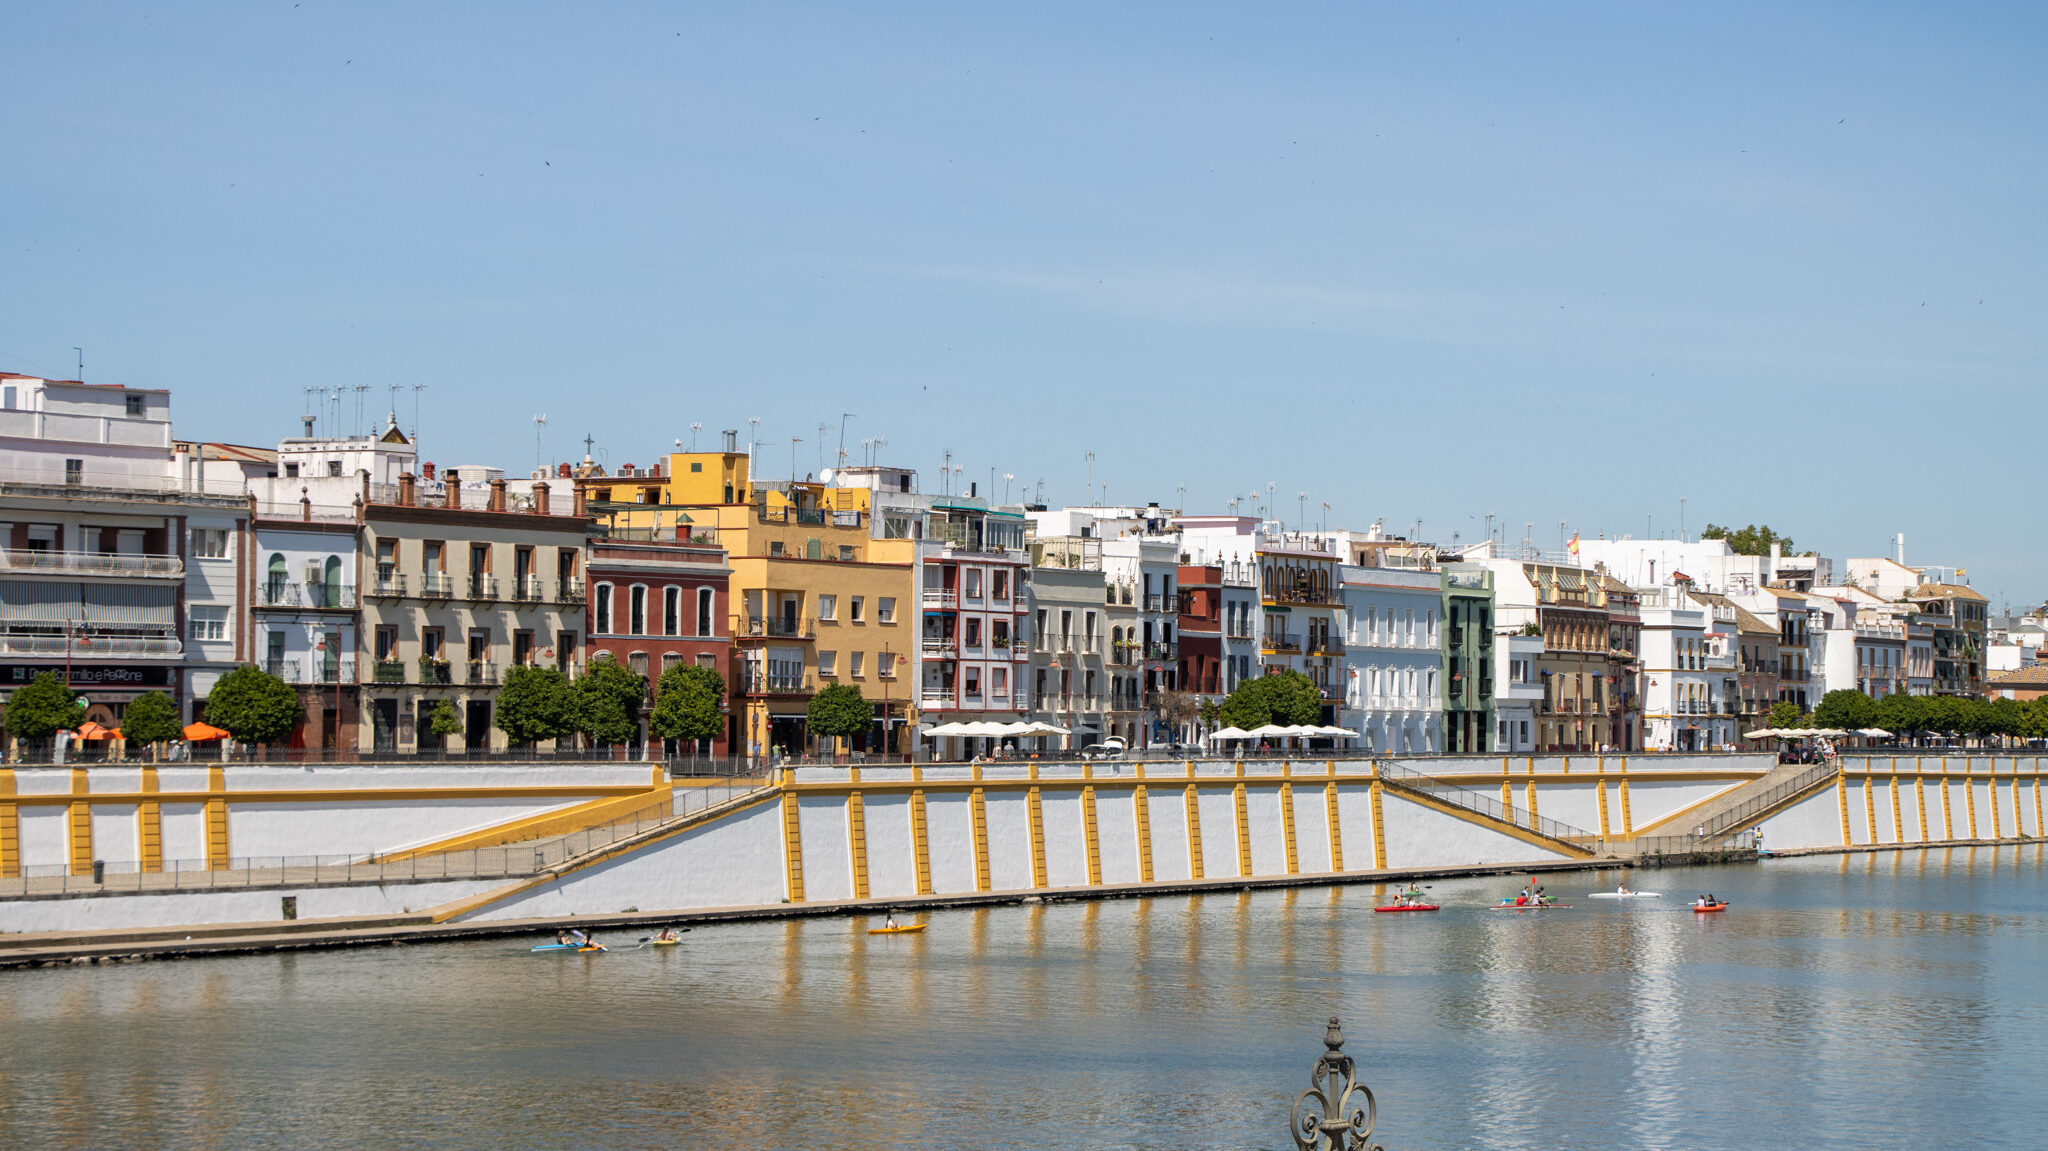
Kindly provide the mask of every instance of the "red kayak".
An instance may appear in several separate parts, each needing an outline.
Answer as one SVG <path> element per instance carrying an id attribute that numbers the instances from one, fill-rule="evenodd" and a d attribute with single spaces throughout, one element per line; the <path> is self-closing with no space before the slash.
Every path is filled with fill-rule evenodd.
<path id="1" fill-rule="evenodd" d="M 1697 913 L 1725 912 L 1729 905 L 1726 901 L 1718 903 L 1701 906 L 1696 904 L 1691 909 Z"/>
<path id="2" fill-rule="evenodd" d="M 1402 905 L 1391 905 L 1374 907 L 1375 912 L 1382 913 L 1409 912 L 1433 912 L 1441 909 L 1439 905 L 1416 904 Z"/>

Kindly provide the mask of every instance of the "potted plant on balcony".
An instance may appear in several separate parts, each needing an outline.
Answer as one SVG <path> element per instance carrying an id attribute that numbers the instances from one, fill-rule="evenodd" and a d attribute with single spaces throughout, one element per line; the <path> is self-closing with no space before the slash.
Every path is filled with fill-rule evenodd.
<path id="1" fill-rule="evenodd" d="M 422 684 L 445 684 L 451 681 L 448 661 L 423 654 L 418 659 Z"/>

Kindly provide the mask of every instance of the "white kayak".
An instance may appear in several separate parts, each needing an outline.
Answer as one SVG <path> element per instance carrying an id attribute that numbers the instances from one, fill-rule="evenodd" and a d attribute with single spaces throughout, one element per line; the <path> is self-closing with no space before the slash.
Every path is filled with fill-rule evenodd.
<path id="1" fill-rule="evenodd" d="M 1626 892 L 1604 892 L 1592 893 L 1587 897 L 1599 899 L 1624 899 L 1647 898 L 1659 898 L 1662 894 L 1655 892 L 1630 891 Z"/>

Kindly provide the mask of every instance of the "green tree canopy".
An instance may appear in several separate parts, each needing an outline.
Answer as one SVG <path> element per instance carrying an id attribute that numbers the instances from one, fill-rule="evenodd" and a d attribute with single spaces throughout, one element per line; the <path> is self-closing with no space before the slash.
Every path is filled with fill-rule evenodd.
<path id="1" fill-rule="evenodd" d="M 661 738 L 696 741 L 715 738 L 725 724 L 721 710 L 726 683 L 715 669 L 677 664 L 665 670 L 658 681 L 656 701 L 649 717 L 650 728 Z"/>
<path id="2" fill-rule="evenodd" d="M 459 734 L 463 731 L 463 721 L 450 700 L 443 699 L 437 702 L 429 713 L 428 723 L 431 734 L 444 740 L 447 736 Z"/>
<path id="3" fill-rule="evenodd" d="M 807 713 L 808 727 L 813 734 L 852 739 L 871 730 L 874 720 L 873 707 L 852 684 L 831 684 L 819 691 L 810 701 Z"/>
<path id="4" fill-rule="evenodd" d="M 1212 699 L 1204 697 L 1200 703 L 1198 713 L 1202 723 L 1212 728 L 1217 727 L 1220 723 L 1220 705 Z"/>
<path id="5" fill-rule="evenodd" d="M 1813 712 L 1813 719 L 1816 726 L 1827 728 L 1838 728 L 1852 731 L 1873 726 L 1876 721 L 1876 704 L 1864 692 L 1853 689 L 1839 689 L 1827 692 Z"/>
<path id="6" fill-rule="evenodd" d="M 251 665 L 242 665 L 222 676 L 207 697 L 206 722 L 230 732 L 237 740 L 270 745 L 288 736 L 300 720 L 303 713 L 297 692 L 280 678 Z"/>
<path id="7" fill-rule="evenodd" d="M 1797 729 L 1807 726 L 1805 717 L 1796 704 L 1790 701 L 1778 701 L 1769 711 L 1766 722 L 1767 726 L 1780 729 Z"/>
<path id="8" fill-rule="evenodd" d="M 1779 535 L 1767 525 L 1752 524 L 1739 529 L 1710 523 L 1701 533 L 1701 539 L 1725 539 L 1734 553 L 1752 556 L 1767 556 L 1773 543 L 1779 545 L 1782 554 L 1794 555 L 1792 537 Z"/>
<path id="9" fill-rule="evenodd" d="M 576 694 L 575 719 L 572 729 L 588 736 L 596 743 L 613 745 L 630 743 L 639 733 L 640 708 L 646 692 L 645 678 L 613 660 L 593 660 L 583 676 L 573 682 Z"/>
<path id="10" fill-rule="evenodd" d="M 74 730 L 84 722 L 85 709 L 76 703 L 76 694 L 68 687 L 59 673 L 45 672 L 37 675 L 28 683 L 15 690 L 6 703 L 4 718 L 6 729 L 16 738 L 45 739 L 62 730 Z"/>
<path id="11" fill-rule="evenodd" d="M 1246 679 L 1219 705 L 1218 715 L 1228 725 L 1248 731 L 1267 724 L 1298 725 L 1315 723 L 1321 717 L 1322 701 L 1320 690 L 1312 680 L 1298 672 L 1287 670 L 1275 674 Z"/>
<path id="12" fill-rule="evenodd" d="M 528 745 L 574 732 L 576 698 L 566 677 L 558 669 L 538 666 L 516 666 L 507 670 L 495 709 L 493 725 L 504 731 L 512 744 Z"/>
<path id="13" fill-rule="evenodd" d="M 177 705 L 162 691 L 150 691 L 142 694 L 129 704 L 122 719 L 121 729 L 124 740 L 139 744 L 158 744 L 178 739 L 182 734 Z"/>

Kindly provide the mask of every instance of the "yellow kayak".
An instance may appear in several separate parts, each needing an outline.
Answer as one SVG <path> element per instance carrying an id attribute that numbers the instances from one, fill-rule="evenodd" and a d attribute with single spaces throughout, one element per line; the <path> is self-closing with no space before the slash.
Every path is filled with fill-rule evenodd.
<path id="1" fill-rule="evenodd" d="M 885 927 L 869 929 L 867 933 L 873 935 L 892 934 L 915 933 L 924 931 L 927 925 L 921 924 L 900 925 L 893 927 Z"/>

